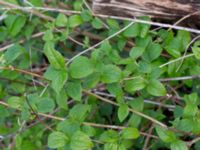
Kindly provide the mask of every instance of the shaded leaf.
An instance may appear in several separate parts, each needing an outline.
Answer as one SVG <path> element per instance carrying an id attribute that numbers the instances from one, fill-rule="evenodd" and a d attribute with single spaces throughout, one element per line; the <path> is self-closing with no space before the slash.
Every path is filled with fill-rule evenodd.
<path id="1" fill-rule="evenodd" d="M 45 42 L 44 51 L 44 52 L 48 59 L 51 65 L 56 69 L 61 69 L 65 68 L 65 62 L 64 58 L 59 52 L 54 49 L 54 44 L 51 42 L 47 42 L 46 44 Z"/>
<path id="2" fill-rule="evenodd" d="M 101 78 L 102 82 L 107 83 L 112 83 L 120 81 L 121 77 L 122 77 L 122 73 L 120 69 L 121 68 L 116 67 L 118 66 L 113 65 L 109 64 L 111 65 L 107 65 L 102 68 L 102 73 Z"/>
<path id="3" fill-rule="evenodd" d="M 136 77 L 130 80 L 126 80 L 125 83 L 125 90 L 129 92 L 134 92 L 142 89 L 145 88 L 146 84 L 146 81 L 141 77 Z"/>
<path id="4" fill-rule="evenodd" d="M 38 104 L 37 102 L 38 111 L 42 113 L 46 113 L 51 112 L 53 111 L 55 107 L 55 103 L 54 100 L 48 97 L 44 97 L 44 98 L 39 99 Z"/>
<path id="5" fill-rule="evenodd" d="M 69 68 L 69 72 L 72 77 L 78 79 L 86 77 L 89 75 L 93 73 L 94 69 L 92 62 L 87 57 L 81 56 L 77 58 L 71 63 L 71 64 Z"/>
<path id="6" fill-rule="evenodd" d="M 160 81 L 153 79 L 152 81 L 151 79 L 147 87 L 147 89 L 148 93 L 154 96 L 165 96 L 166 94 L 166 90 L 164 86 Z"/>
<path id="7" fill-rule="evenodd" d="M 171 150 L 188 150 L 187 144 L 184 142 L 180 140 L 179 140 L 172 142 L 170 145 Z"/>
<path id="8" fill-rule="evenodd" d="M 84 121 L 84 120 L 86 117 L 91 108 L 89 105 L 83 104 L 78 104 L 76 105 L 70 110 L 69 115 L 72 119 L 77 121 L 80 122 Z"/>
<path id="9" fill-rule="evenodd" d="M 68 84 L 67 82 L 66 91 L 67 89 L 67 94 L 72 98 L 77 101 L 81 101 L 82 93 L 82 88 L 80 83 L 78 82 L 69 82 Z"/>
<path id="10" fill-rule="evenodd" d="M 83 132 L 79 131 L 78 131 L 74 133 L 71 139 L 71 141 L 70 146 L 72 150 L 86 150 L 90 149 L 94 146 L 91 140 L 88 135 Z"/>
<path id="11" fill-rule="evenodd" d="M 123 104 L 119 106 L 118 111 L 118 117 L 120 121 L 121 122 L 125 120 L 129 113 L 129 109 L 128 105 L 124 104 Z"/>
<path id="12" fill-rule="evenodd" d="M 80 15 L 74 15 L 70 16 L 68 21 L 69 23 L 69 27 L 72 27 L 73 28 L 78 26 L 82 24 L 83 22 L 83 21 Z"/>
<path id="13" fill-rule="evenodd" d="M 60 148 L 65 146 L 65 145 L 69 140 L 67 136 L 63 133 L 61 132 L 55 131 L 51 133 L 48 137 L 48 146 L 51 148 Z"/>
<path id="14" fill-rule="evenodd" d="M 66 26 L 68 21 L 67 17 L 63 14 L 60 13 L 57 17 L 55 22 L 56 26 L 61 27 L 65 27 Z"/>
<path id="15" fill-rule="evenodd" d="M 122 130 L 122 138 L 125 139 L 135 139 L 139 137 L 140 135 L 140 134 L 137 128 L 126 128 Z"/>
<path id="16" fill-rule="evenodd" d="M 19 44 L 15 44 L 7 50 L 4 55 L 4 57 L 6 61 L 6 63 L 10 64 L 12 62 L 18 58 L 19 56 L 23 54 L 24 51 L 25 53 L 25 49 L 21 46 Z"/>
<path id="17" fill-rule="evenodd" d="M 52 81 L 52 84 L 51 85 L 54 90 L 58 95 L 59 93 L 62 89 L 67 80 L 68 77 L 67 70 L 63 68 L 64 69 L 58 70 L 59 69 L 54 69 L 54 68 L 50 66 L 47 71 L 46 71 L 44 75 L 45 77 L 46 78 Z"/>

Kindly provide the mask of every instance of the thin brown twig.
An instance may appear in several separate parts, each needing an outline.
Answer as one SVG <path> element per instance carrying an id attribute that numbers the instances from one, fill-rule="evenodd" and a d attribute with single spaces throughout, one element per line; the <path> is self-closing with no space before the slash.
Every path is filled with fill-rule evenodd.
<path id="1" fill-rule="evenodd" d="M 186 27 L 178 26 L 169 24 L 159 23 L 160 22 L 147 21 L 134 18 L 119 17 L 117 16 L 104 15 L 100 14 L 94 14 L 94 16 L 96 16 L 104 18 L 109 18 L 114 19 L 127 21 L 131 21 L 144 24 L 147 24 L 160 27 L 165 28 L 170 28 L 178 30 L 182 30 L 187 31 L 193 33 L 200 34 L 200 30 L 195 29 Z"/>
<path id="2" fill-rule="evenodd" d="M 127 128 L 127 127 L 122 126 L 110 125 L 100 124 L 88 122 L 83 122 L 83 125 L 96 127 L 101 128 L 108 128 L 117 130 L 121 130 Z M 38 113 L 38 115 L 51 119 L 54 119 L 59 121 L 63 121 L 66 119 L 64 118 L 58 117 L 51 114 Z M 159 137 L 154 135 L 149 135 L 149 134 L 144 132 L 140 132 L 141 135 L 146 136 L 150 136 L 155 139 L 159 139 Z M 0 100 L 0 105 L 6 106 L 7 107 L 11 107 L 10 105 L 5 102 L 1 101 Z M 20 111 L 22 110 L 18 109 L 16 109 Z"/>
<path id="3" fill-rule="evenodd" d="M 15 43 L 10 43 L 12 44 L 9 44 L 5 46 L 0 48 L 0 52 L 3 51 L 4 51 L 9 48 L 13 46 L 14 44 Z M 44 35 L 45 32 L 41 32 L 34 34 L 30 37 L 32 38 L 36 38 L 41 36 Z M 21 43 L 20 44 L 26 41 L 26 39 L 23 39 L 21 40 L 17 43 Z"/>
<path id="4" fill-rule="evenodd" d="M 6 70 L 15 71 L 25 74 L 40 78 L 41 79 L 45 79 L 43 76 L 29 71 L 17 68 L 16 68 L 12 66 L 7 66 L 9 67 L 5 66 L 0 66 L 0 70 Z"/>
<path id="5" fill-rule="evenodd" d="M 145 98 L 144 102 L 148 104 L 151 104 L 159 106 L 161 105 L 161 106 L 169 109 L 173 109 L 176 107 L 173 105 L 163 104 L 155 101 L 153 100 L 146 100 Z M 117 97 L 111 94 L 106 93 L 97 91 L 96 89 L 94 92 L 94 93 L 101 96 L 105 96 L 111 98 L 115 98 Z M 134 97 L 126 96 L 123 97 L 127 100 L 131 100 L 136 99 Z"/>
<path id="6" fill-rule="evenodd" d="M 4 51 L 13 46 L 15 44 L 13 43 L 9 44 L 8 44 L 0 48 L 0 52 L 3 51 Z M 40 32 L 35 34 L 34 34 L 29 38 L 37 38 L 42 36 L 46 33 L 44 32 Z M 73 37 L 69 36 L 68 39 L 75 43 L 79 45 L 84 46 L 84 44 L 74 39 Z M 21 40 L 17 43 L 21 44 L 25 42 L 26 40 L 27 39 L 23 39 Z M 56 32 L 63 32 L 63 30 L 58 29 L 60 30 L 58 30 L 57 28 Z"/>
<path id="7" fill-rule="evenodd" d="M 197 142 L 200 141 L 200 137 L 198 137 L 192 140 L 187 142 L 188 147 L 190 147 Z"/>
<path id="8" fill-rule="evenodd" d="M 95 127 L 104 128 L 108 128 L 112 129 L 121 130 L 127 128 L 127 127 L 122 126 L 110 125 L 100 124 L 88 122 L 84 122 L 83 125 L 86 125 Z M 51 114 L 38 113 L 38 115 L 51 119 L 54 119 L 59 121 L 63 121 L 66 119 L 64 118 L 55 116 Z M 154 135 L 150 135 L 150 134 L 144 132 L 140 132 L 141 135 L 148 136 L 152 138 L 159 139 L 159 137 Z M 192 141 L 187 142 L 190 146 L 200 140 L 200 137 L 196 137 L 198 138 L 192 140 Z M 11 109 L 11 106 L 7 103 L 3 101 L 0 101 L 0 105 L 7 106 L 5 107 L 10 107 Z M 18 109 L 16 109 L 20 111 L 22 110 Z"/>
<path id="9" fill-rule="evenodd" d="M 28 9 L 25 9 L 25 12 L 28 12 L 32 14 L 36 15 L 41 18 L 49 21 L 53 21 L 56 20 L 52 17 L 45 15 L 38 15 L 39 12 L 36 10 L 33 9 L 36 7 L 28 7 Z M 23 7 L 16 5 L 5 2 L 3 2 L 0 0 L 0 4 L 2 4 L 8 6 L 10 7 L 8 8 L 16 9 L 14 8 L 18 9 L 17 8 L 22 10 L 24 10 L 22 9 L 27 7 Z M 85 31 L 81 33 L 83 33 L 83 34 L 91 37 L 92 36 L 94 38 L 96 38 L 100 40 L 102 39 L 98 37 L 98 38 L 92 34 L 88 32 Z M 1 48 L 0 47 L 0 51 L 3 51 L 11 47 L 12 46 L 14 45 L 12 44 L 10 44 L 5 46 Z M 71 37 L 69 37 L 69 41 L 70 40 L 82 46 L 83 46 L 83 44 L 77 41 Z M 135 45 L 132 42 L 128 41 L 128 44 L 132 46 Z M 55 11 L 58 9 L 55 9 L 49 8 L 49 11 Z M 20 43 L 22 43 L 26 40 L 21 40 Z M 66 11 L 66 12 L 69 10 L 63 10 L 61 11 Z M 44 8 L 42 9 L 47 9 L 48 11 L 48 8 Z M 34 37 L 35 36 L 31 37 L 34 38 Z"/>
<path id="10" fill-rule="evenodd" d="M 2 77 L 0 77 L 0 80 L 3 80 L 9 82 L 9 83 L 12 82 L 23 84 L 29 86 L 33 86 L 33 83 L 25 82 L 18 80 L 13 80 L 8 78 Z M 36 82 L 36 86 L 44 86 L 40 84 L 41 83 Z"/>
<path id="11" fill-rule="evenodd" d="M 153 122 L 163 127 L 164 128 L 169 128 L 166 125 L 155 119 L 151 117 L 140 112 L 133 109 L 129 108 L 129 111 L 134 113 Z M 0 67 L 0 69 L 10 70 L 12 71 L 16 71 L 29 75 L 37 77 L 43 79 L 47 80 L 46 78 L 41 75 L 36 74 L 28 71 L 12 67 L 12 66 L 8 67 Z M 89 95 L 93 96 L 103 101 L 111 104 L 117 106 L 118 106 L 120 105 L 112 101 L 102 97 L 96 94 L 86 90 L 84 90 L 82 91 Z"/>
<path id="12" fill-rule="evenodd" d="M 133 109 L 129 108 L 129 111 L 142 117 L 153 122 L 154 123 L 164 128 L 168 128 L 167 125 L 166 125 L 163 123 L 151 117 L 140 112 Z M 96 94 L 86 90 L 84 90 L 82 91 L 91 96 L 93 96 L 97 98 L 102 101 L 109 103 L 116 106 L 119 106 L 119 104 L 115 102 L 100 96 Z"/>
<path id="13" fill-rule="evenodd" d="M 189 48 L 196 40 L 200 38 L 200 35 L 196 36 L 196 37 L 191 40 L 193 41 L 189 41 L 191 42 L 187 45 L 183 55 L 184 56 L 186 56 L 187 52 Z M 183 57 L 182 58 L 182 59 L 177 69 L 176 70 L 177 73 L 178 71 L 181 67 L 185 58 Z"/>
<path id="14" fill-rule="evenodd" d="M 29 7 L 23 7 L 15 5 L 8 5 L 8 3 L 6 4 L 7 3 L 2 3 L 0 2 L 2 4 L 4 4 L 8 6 L 9 7 L 6 7 L 0 8 L 0 10 L 17 10 L 26 11 L 30 11 L 34 10 L 41 11 L 56 12 L 62 13 L 66 15 L 77 14 L 81 14 L 81 11 L 69 10 L 56 8 L 48 7 L 33 7 L 27 6 Z M 13 7 L 14 6 L 16 7 Z"/>
<path id="15" fill-rule="evenodd" d="M 43 14 L 36 10 L 30 9 L 22 9 L 23 11 L 28 12 L 35 15 L 39 16 L 41 18 L 46 19 L 44 20 L 54 21 L 54 18 Z M 7 2 L 6 2 L 2 0 L 0 0 L 0 4 L 3 6 L 7 6 L 7 7 L 15 9 L 13 8 L 23 8 L 23 7 Z"/>
<path id="16" fill-rule="evenodd" d="M 151 137 L 149 136 L 147 136 L 143 147 L 143 150 L 149 150 L 147 148 Z M 151 135 L 152 131 L 153 133 L 154 126 L 153 124 L 150 128 L 148 133 Z"/>
<path id="17" fill-rule="evenodd" d="M 194 75 L 192 76 L 188 76 L 178 77 L 164 78 L 158 79 L 162 82 L 175 81 L 189 80 L 198 79 L 200 78 L 200 75 Z M 136 79 L 137 78 L 142 78 L 137 76 L 136 76 L 134 77 L 128 77 L 123 79 L 123 81 L 128 80 Z"/>
<path id="18" fill-rule="evenodd" d="M 54 131 L 51 127 L 47 125 L 43 122 L 38 114 L 32 107 L 27 98 L 28 97 L 25 98 L 28 105 L 33 114 L 35 115 L 39 122 L 43 124 L 45 127 L 51 131 Z"/>
<path id="19" fill-rule="evenodd" d="M 177 21 L 173 24 L 175 25 L 178 25 L 179 24 L 183 21 L 190 17 L 200 13 L 199 9 L 198 11 L 193 12 L 181 18 Z M 169 31 L 171 29 L 170 27 Z"/>
<path id="20" fill-rule="evenodd" d="M 144 114 L 133 109 L 130 109 L 129 107 L 129 111 L 134 113 L 153 122 L 159 125 L 164 128 L 168 128 L 166 125 L 159 121 L 151 117 Z M 85 90 L 82 91 L 91 96 L 93 96 L 97 98 L 102 101 L 109 103 L 116 106 L 119 106 L 119 104 L 115 103 L 117 102 L 112 101 L 100 96 L 93 93 L 89 91 Z M 26 71 L 19 69 L 14 69 L 17 70 L 20 72 L 30 75 L 34 76 L 47 80 L 46 78 L 40 75 L 34 74 L 31 72 Z M 187 134 L 189 133 L 187 133 L 183 132 L 173 128 L 170 128 L 172 130 L 180 133 Z M 64 118 L 63 118 L 55 117 L 57 118 L 53 118 L 55 119 L 63 121 Z M 13 67 L 8 67 L 5 69 L 8 69 L 12 71 L 13 70 L 14 72 Z M 47 117 L 51 117 L 46 114 L 41 114 L 41 113 L 39 114 Z M 2 101 L 0 104 L 3 104 Z M 5 106 L 7 105 L 6 103 Z"/>
<path id="21" fill-rule="evenodd" d="M 179 77 L 165 78 L 159 80 L 162 82 L 175 81 L 180 81 L 187 80 L 200 79 L 200 75 L 193 75 L 195 76 L 189 76 Z"/>
<path id="22" fill-rule="evenodd" d="M 112 38 L 116 36 L 124 31 L 134 24 L 134 22 L 132 22 L 130 23 L 126 26 L 113 34 L 103 40 L 96 44 L 84 50 L 73 57 L 67 62 L 67 65 L 69 65 L 73 60 L 82 55 L 94 49 L 99 46 L 104 42 L 111 39 Z"/>

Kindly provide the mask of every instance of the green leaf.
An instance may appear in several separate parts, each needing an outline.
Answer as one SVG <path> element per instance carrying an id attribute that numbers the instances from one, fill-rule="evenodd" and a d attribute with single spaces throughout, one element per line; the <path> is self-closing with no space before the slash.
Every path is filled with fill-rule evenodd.
<path id="1" fill-rule="evenodd" d="M 127 147 L 126 149 L 125 144 L 121 144 L 120 146 L 119 144 L 118 150 L 127 150 Z"/>
<path id="2" fill-rule="evenodd" d="M 78 104 L 76 105 L 70 110 L 69 115 L 72 119 L 77 121 L 80 122 L 84 121 L 84 120 L 87 116 L 91 108 L 89 105 L 83 104 Z"/>
<path id="3" fill-rule="evenodd" d="M 64 89 L 60 91 L 56 96 L 56 102 L 60 108 L 62 108 L 66 110 L 68 109 L 68 104 L 67 103 L 68 97 L 66 91 L 66 89 Z"/>
<path id="4" fill-rule="evenodd" d="M 104 149 L 102 150 L 126 150 L 125 146 L 121 144 L 120 146 L 118 143 L 107 143 L 104 145 Z"/>
<path id="5" fill-rule="evenodd" d="M 184 95 L 184 100 L 186 103 L 187 104 L 196 104 L 197 105 L 199 101 L 198 100 L 198 94 L 196 93 L 192 93 L 188 95 Z"/>
<path id="6" fill-rule="evenodd" d="M 111 27 L 109 28 L 118 29 L 116 30 L 120 29 L 119 22 L 117 20 L 113 19 L 106 19 L 107 24 Z"/>
<path id="7" fill-rule="evenodd" d="M 140 37 L 145 38 L 148 34 L 149 30 L 151 26 L 148 24 L 140 24 L 141 28 L 140 35 Z M 151 19 L 147 20 L 147 21 L 151 21 L 149 20 Z"/>
<path id="8" fill-rule="evenodd" d="M 113 111 L 113 106 L 110 104 L 106 105 L 102 105 L 100 108 L 100 114 L 103 116 L 107 116 L 108 117 L 112 115 Z"/>
<path id="9" fill-rule="evenodd" d="M 142 119 L 140 116 L 133 114 L 132 114 L 128 122 L 130 126 L 135 127 L 139 127 L 140 123 L 141 123 Z"/>
<path id="10" fill-rule="evenodd" d="M 178 124 L 178 127 L 177 128 L 182 131 L 189 132 L 193 131 L 194 125 L 195 123 L 193 119 L 188 119 L 190 118 L 186 119 L 181 119 Z"/>
<path id="11" fill-rule="evenodd" d="M 46 113 L 51 112 L 53 111 L 55 107 L 55 103 L 54 100 L 48 97 L 44 97 L 44 98 L 39 99 L 38 104 L 37 102 L 38 111 L 42 113 Z"/>
<path id="12" fill-rule="evenodd" d="M 100 74 L 98 73 L 94 73 L 86 77 L 83 83 L 84 88 L 91 89 L 91 88 L 95 88 L 96 85 L 97 87 L 97 85 L 100 80 Z"/>
<path id="13" fill-rule="evenodd" d="M 188 150 L 187 144 L 184 142 L 180 140 L 179 140 L 172 142 L 170 145 L 171 150 Z"/>
<path id="14" fill-rule="evenodd" d="M 168 53 L 177 58 L 181 56 L 181 51 L 180 53 L 181 49 L 181 43 L 180 39 L 176 38 L 173 38 L 170 43 L 167 44 L 165 48 L 166 49 Z"/>
<path id="15" fill-rule="evenodd" d="M 125 120 L 129 113 L 129 109 L 128 105 L 124 104 L 121 104 L 118 109 L 118 117 L 120 121 L 121 122 Z"/>
<path id="16" fill-rule="evenodd" d="M 163 142 L 169 143 L 174 141 L 177 140 L 176 135 L 175 136 L 174 132 L 167 130 L 159 126 L 157 126 L 156 129 L 156 131 L 158 135 L 161 139 Z"/>
<path id="17" fill-rule="evenodd" d="M 50 66 L 47 70 L 44 75 L 44 77 L 52 81 L 52 84 L 51 85 L 54 90 L 58 95 L 59 93 L 62 89 L 67 80 L 68 77 L 67 70 L 63 68 L 62 70 L 54 69 L 54 68 Z"/>
<path id="18" fill-rule="evenodd" d="M 51 42 L 46 42 L 44 48 L 44 52 L 48 59 L 51 65 L 56 69 L 64 69 L 65 67 L 65 60 L 63 56 L 57 51 L 54 49 L 54 44 Z"/>
<path id="19" fill-rule="evenodd" d="M 200 47 L 194 47 L 196 46 L 192 47 L 192 50 L 196 58 L 196 59 L 200 59 Z"/>
<path id="20" fill-rule="evenodd" d="M 92 22 L 92 26 L 96 29 L 101 29 L 103 27 L 103 23 L 99 18 L 95 17 Z"/>
<path id="21" fill-rule="evenodd" d="M 184 108 L 183 115 L 184 113 L 184 117 L 194 117 L 198 112 L 198 108 L 196 104 L 187 104 Z"/>
<path id="22" fill-rule="evenodd" d="M 67 82 L 66 91 L 67 89 L 67 94 L 72 98 L 77 101 L 81 101 L 82 93 L 82 88 L 80 83 L 78 82 L 69 82 L 68 84 Z"/>
<path id="23" fill-rule="evenodd" d="M 64 147 L 65 145 L 69 140 L 69 139 L 64 133 L 56 131 L 52 132 L 48 137 L 48 145 L 49 147 L 54 149 L 55 147 L 55 149 L 58 148 Z"/>
<path id="24" fill-rule="evenodd" d="M 139 65 L 138 71 L 142 73 L 151 73 L 152 71 L 152 66 L 150 62 L 145 61 L 141 61 L 140 60 Z"/>
<path id="25" fill-rule="evenodd" d="M 102 134 L 100 136 L 100 140 L 104 142 L 111 143 L 117 142 L 119 138 L 119 136 L 118 132 L 117 132 L 113 130 L 109 130 L 107 131 L 106 131 Z"/>
<path id="26" fill-rule="evenodd" d="M 6 27 L 1 26 L 0 29 L 0 34 L 1 34 L 0 38 L 0 42 L 4 41 L 5 39 L 6 41 L 7 35 L 7 31 Z"/>
<path id="27" fill-rule="evenodd" d="M 140 135 L 140 134 L 137 128 L 126 128 L 122 130 L 122 138 L 125 139 L 135 139 L 139 137 Z"/>
<path id="28" fill-rule="evenodd" d="M 71 141 L 70 146 L 72 150 L 85 150 L 92 149 L 93 145 L 94 146 L 91 140 L 88 135 L 83 132 L 79 131 L 78 131 L 74 133 L 71 139 Z"/>
<path id="29" fill-rule="evenodd" d="M 144 100 L 140 97 L 136 98 L 135 98 L 129 102 L 129 105 L 134 109 L 140 111 L 142 111 L 144 107 Z"/>
<path id="30" fill-rule="evenodd" d="M 47 30 L 44 35 L 43 38 L 44 41 L 48 42 L 52 42 L 54 40 L 54 36 L 51 30 Z"/>
<path id="31" fill-rule="evenodd" d="M 4 55 L 4 57 L 6 61 L 7 64 L 9 64 L 15 60 L 21 55 L 23 54 L 24 51 L 25 53 L 25 49 L 21 46 L 19 44 L 15 44 L 7 50 Z"/>
<path id="32" fill-rule="evenodd" d="M 2 105 L 0 107 L 0 115 L 1 113 L 0 119 L 3 119 L 9 116 L 9 110 L 5 107 Z M 17 106 L 18 108 L 18 103 Z"/>
<path id="33" fill-rule="evenodd" d="M 22 140 L 22 136 L 18 134 L 17 136 L 16 134 L 15 140 L 15 144 L 17 149 L 20 149 L 21 148 Z"/>
<path id="34" fill-rule="evenodd" d="M 56 26 L 61 27 L 66 27 L 68 22 L 68 21 L 67 17 L 63 14 L 59 13 L 59 15 L 57 17 L 55 22 Z"/>
<path id="35" fill-rule="evenodd" d="M 65 119 L 64 121 L 60 122 L 57 124 L 57 128 L 56 129 L 60 131 L 61 131 L 67 135 L 71 138 L 71 137 L 76 131 L 80 130 L 80 123 L 76 121 L 75 121 L 72 119 Z"/>
<path id="36" fill-rule="evenodd" d="M 123 32 L 123 35 L 126 37 L 130 38 L 131 37 L 135 37 L 139 35 L 140 33 L 140 29 L 141 29 L 139 24 L 138 23 L 134 23 L 132 26 L 127 29 L 125 29 L 127 30 Z"/>
<path id="37" fill-rule="evenodd" d="M 143 111 L 144 105 L 144 100 L 143 99 L 139 97 L 140 98 L 136 98 L 130 101 L 129 104 L 133 109 L 139 111 Z M 132 115 L 131 116 L 130 121 L 129 119 L 130 126 L 134 127 L 138 127 L 140 125 L 142 117 L 141 119 L 141 116 L 134 114 Z"/>
<path id="38" fill-rule="evenodd" d="M 38 7 L 42 7 L 43 3 L 43 1 L 39 0 L 30 0 L 30 3 L 33 4 L 33 5 Z"/>
<path id="39" fill-rule="evenodd" d="M 200 128 L 199 123 L 200 125 L 200 119 L 199 118 L 195 118 L 194 120 L 193 118 L 193 124 L 191 126 L 193 127 L 191 128 L 193 133 L 195 134 L 199 134 L 200 132 Z"/>
<path id="40" fill-rule="evenodd" d="M 11 14 L 7 16 L 4 20 L 4 22 L 8 30 L 12 30 L 11 29 L 14 23 L 18 16 L 13 14 Z"/>
<path id="41" fill-rule="evenodd" d="M 82 128 L 83 132 L 90 136 L 96 136 L 96 131 L 95 127 L 89 126 L 83 126 Z"/>
<path id="42" fill-rule="evenodd" d="M 11 97 L 8 99 L 8 101 L 9 106 L 13 107 L 11 108 L 16 108 L 17 109 L 21 108 L 22 104 L 22 99 L 20 97 L 15 96 Z"/>
<path id="43" fill-rule="evenodd" d="M 144 38 L 145 37 L 146 37 L 148 33 L 151 26 L 150 24 L 140 24 L 141 27 L 139 28 L 141 28 L 140 33 L 140 37 Z M 139 18 L 145 21 L 151 21 L 150 17 L 148 16 L 144 16 L 142 17 Z"/>
<path id="44" fill-rule="evenodd" d="M 151 79 L 147 87 L 147 89 L 148 93 L 154 96 L 165 96 L 166 94 L 166 90 L 164 86 L 160 81 L 153 79 L 152 81 Z"/>
<path id="45" fill-rule="evenodd" d="M 200 40 L 198 40 L 192 45 L 195 47 L 199 47 L 200 45 Z"/>
<path id="46" fill-rule="evenodd" d="M 131 58 L 135 60 L 136 59 L 142 55 L 145 50 L 145 48 L 141 47 L 133 47 L 130 52 L 130 54 L 129 54 Z"/>
<path id="47" fill-rule="evenodd" d="M 138 47 L 142 47 L 146 49 L 149 44 L 152 43 L 152 37 L 150 36 L 148 36 L 144 38 L 137 37 L 135 43 L 136 41 L 136 46 Z"/>
<path id="48" fill-rule="evenodd" d="M 119 67 L 118 67 L 114 65 L 108 64 L 110 65 L 106 65 L 102 68 L 101 81 L 105 83 L 111 83 L 118 82 L 120 81 L 122 76 L 122 72 Z"/>
<path id="49" fill-rule="evenodd" d="M 119 148 L 117 143 L 107 143 L 104 145 L 104 149 L 102 150 L 120 150 L 117 148 Z"/>
<path id="50" fill-rule="evenodd" d="M 129 92 L 134 92 L 142 89 L 145 88 L 146 84 L 146 81 L 141 77 L 136 77 L 130 80 L 125 80 L 125 90 Z"/>
<path id="51" fill-rule="evenodd" d="M 70 16 L 68 21 L 69 23 L 69 27 L 73 28 L 78 26 L 82 24 L 83 22 L 83 21 L 80 15 L 73 15 L 71 16 Z"/>
<path id="52" fill-rule="evenodd" d="M 110 93 L 113 95 L 115 95 L 117 98 L 118 96 L 121 97 L 123 96 L 123 91 L 120 83 L 111 83 L 113 84 L 109 84 L 107 85 L 107 89 L 109 92 Z"/>
<path id="53" fill-rule="evenodd" d="M 78 79 L 86 77 L 93 73 L 94 69 L 92 62 L 87 57 L 81 56 L 77 58 L 71 63 L 71 64 L 69 68 L 69 72 L 71 76 L 72 77 L 76 79 Z"/>
<path id="54" fill-rule="evenodd" d="M 75 10 L 80 10 L 78 11 L 82 10 L 83 6 L 81 5 L 83 5 L 83 1 L 81 0 L 76 0 L 78 1 L 74 1 L 73 6 Z"/>
<path id="55" fill-rule="evenodd" d="M 22 32 L 22 29 L 24 26 L 26 22 L 26 17 L 24 16 L 16 16 L 10 15 L 6 18 L 5 22 L 8 28 L 9 32 L 11 35 L 11 36 L 15 37 L 21 30 Z"/>
<path id="56" fill-rule="evenodd" d="M 93 18 L 91 12 L 88 10 L 82 10 L 81 16 L 84 21 L 87 22 L 91 21 Z"/>
<path id="57" fill-rule="evenodd" d="M 182 30 L 178 30 L 177 37 L 181 42 L 181 51 L 185 51 L 185 50 L 187 47 L 191 40 L 191 36 L 190 32 Z"/>
<path id="58" fill-rule="evenodd" d="M 124 48 L 126 45 L 127 40 L 123 37 L 120 37 L 117 42 L 117 47 L 120 51 L 120 52 L 124 50 Z"/>
<path id="59" fill-rule="evenodd" d="M 113 50 L 111 45 L 107 39 L 106 41 L 104 41 L 101 45 L 100 50 L 101 50 L 105 53 L 109 54 L 109 52 L 111 52 Z"/>
<path id="60" fill-rule="evenodd" d="M 151 62 L 152 61 L 159 57 L 162 51 L 162 48 L 160 44 L 152 43 L 146 48 L 146 51 L 144 53 L 143 58 L 146 60 Z"/>

